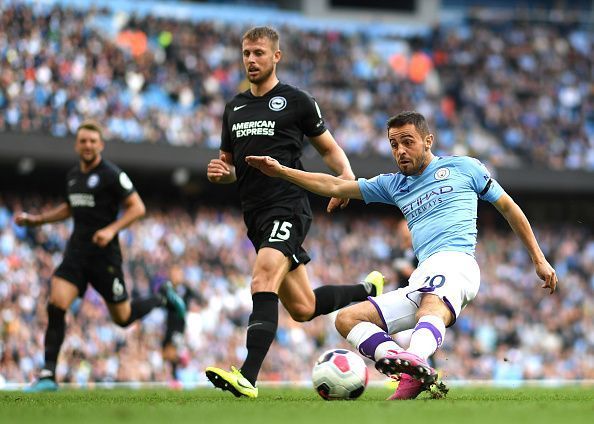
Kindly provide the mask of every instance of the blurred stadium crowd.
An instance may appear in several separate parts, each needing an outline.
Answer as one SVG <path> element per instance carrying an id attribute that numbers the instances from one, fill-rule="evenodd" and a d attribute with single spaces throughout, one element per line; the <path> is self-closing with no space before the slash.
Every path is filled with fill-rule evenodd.
<path id="1" fill-rule="evenodd" d="M 436 153 L 470 154 L 493 166 L 541 165 L 555 169 L 594 169 L 594 146 L 593 29 L 584 22 L 558 19 L 553 23 L 468 18 L 462 25 L 434 27 L 424 36 L 401 38 L 359 32 L 347 33 L 280 26 L 285 56 L 278 73 L 283 81 L 308 89 L 319 101 L 330 129 L 348 154 L 390 154 L 384 128 L 387 117 L 398 110 L 415 109 L 430 117 L 430 126 L 439 134 Z M 133 142 L 165 142 L 180 146 L 197 145 L 218 149 L 222 113 L 226 99 L 246 87 L 239 52 L 239 39 L 245 28 L 237 24 L 210 21 L 192 22 L 148 16 L 141 18 L 109 10 L 78 11 L 38 5 L 34 9 L 16 2 L 0 3 L 0 131 L 47 132 L 59 137 L 72 133 L 83 118 L 95 118 L 106 124 L 108 137 Z"/>
<path id="2" fill-rule="evenodd" d="M 437 367 L 444 370 L 446 379 L 491 379 L 502 381 L 524 378 L 539 379 L 593 379 L 594 371 L 594 233 L 583 225 L 534 226 L 539 242 L 559 274 L 560 290 L 554 297 L 543 292 L 523 246 L 509 230 L 497 230 L 489 219 L 480 228 L 477 257 L 482 269 L 482 287 L 476 300 L 465 310 L 454 327 L 448 330 L 444 348 L 434 357 Z M 172 263 L 182 267 L 186 284 L 201 296 L 190 303 L 185 337 L 179 343 L 182 359 L 177 378 L 188 384 L 205 381 L 203 370 L 208 365 L 240 365 L 246 352 L 244 346 L 245 328 L 251 308 L 249 283 L 254 253 L 238 210 L 201 207 L 191 214 L 178 207 L 152 208 L 149 216 L 121 234 L 128 287 L 133 296 L 147 293 L 156 280 L 164 277 Z M 27 230 L 13 225 L 12 216 L 22 209 L 33 211 L 56 203 L 46 198 L 6 196 L 0 199 L 0 380 L 17 384 L 32 381 L 43 362 L 43 339 L 49 276 L 60 261 L 70 229 L 69 222 Z M 75 304 L 67 316 L 67 332 L 58 367 L 58 380 L 86 385 L 93 382 L 136 381 L 165 381 L 169 375 L 161 357 L 165 312 L 158 309 L 126 331 L 112 323 L 98 294 L 90 288 L 82 301 Z M 372 219 L 346 214 L 333 215 L 317 215 L 305 246 L 314 260 L 307 266 L 314 287 L 326 283 L 339 284 L 362 280 L 371 269 L 384 272 L 392 289 L 403 283 L 398 271 L 412 258 L 396 217 L 378 215 Z M 294 323 L 281 308 L 278 334 L 261 372 L 262 381 L 309 381 L 312 363 L 325 349 L 346 346 L 334 328 L 331 317 L 321 317 L 305 324 Z M 372 372 L 373 379 L 381 376 Z"/>

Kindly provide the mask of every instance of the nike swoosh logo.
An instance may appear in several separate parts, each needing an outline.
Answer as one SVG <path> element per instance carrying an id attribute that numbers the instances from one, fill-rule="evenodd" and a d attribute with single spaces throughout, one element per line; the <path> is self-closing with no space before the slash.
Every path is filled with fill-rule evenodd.
<path id="1" fill-rule="evenodd" d="M 246 104 L 239 106 L 235 106 L 233 109 L 233 111 L 237 111 L 241 109 L 246 106 L 248 105 Z"/>
<path id="2" fill-rule="evenodd" d="M 272 237 L 267 240 L 270 242 L 283 242 L 287 240 L 285 240 L 276 238 L 272 238 Z"/>
<path id="3" fill-rule="evenodd" d="M 44 369 L 40 372 L 39 377 L 40 378 L 44 378 L 51 377 L 55 374 L 53 372 L 49 370 Z"/>
<path id="4" fill-rule="evenodd" d="M 262 325 L 262 323 L 261 322 L 258 322 L 254 323 L 248 326 L 247 328 L 248 330 L 253 327 L 258 325 Z"/>
<path id="5" fill-rule="evenodd" d="M 253 388 L 252 387 L 248 380 L 243 377 L 244 378 L 239 378 L 238 377 L 237 382 L 241 387 L 249 389 Z"/>

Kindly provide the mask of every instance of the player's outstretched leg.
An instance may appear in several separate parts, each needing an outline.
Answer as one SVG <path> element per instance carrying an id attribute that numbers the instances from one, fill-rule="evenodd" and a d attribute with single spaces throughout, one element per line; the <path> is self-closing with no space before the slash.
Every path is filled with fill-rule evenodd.
<path id="1" fill-rule="evenodd" d="M 350 285 L 326 285 L 318 287 L 314 290 L 315 300 L 315 309 L 313 315 L 308 319 L 310 320 L 318 316 L 328 314 L 344 307 L 353 302 L 358 302 L 365 301 L 370 296 L 375 297 L 383 293 L 384 277 L 379 271 L 371 271 L 362 282 Z"/>
<path id="2" fill-rule="evenodd" d="M 237 397 L 243 397 L 256 398 L 258 395 L 258 389 L 251 384 L 235 367 L 231 367 L 231 373 L 222 369 L 214 367 L 208 367 L 206 370 L 206 376 L 216 387 L 225 391 L 229 391 Z"/>

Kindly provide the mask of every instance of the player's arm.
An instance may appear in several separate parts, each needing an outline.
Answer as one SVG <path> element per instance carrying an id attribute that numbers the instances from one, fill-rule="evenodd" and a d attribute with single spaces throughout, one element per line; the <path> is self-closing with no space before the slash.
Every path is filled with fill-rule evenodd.
<path id="1" fill-rule="evenodd" d="M 338 144 L 333 137 L 329 130 L 327 130 L 319 136 L 309 138 L 311 142 L 319 153 L 328 167 L 340 178 L 346 180 L 355 180 L 355 176 L 351 168 L 350 163 L 343 149 Z M 344 210 L 348 203 L 348 199 L 341 199 L 333 196 L 327 208 L 329 213 L 339 207 Z"/>
<path id="2" fill-rule="evenodd" d="M 207 177 L 210 182 L 221 184 L 227 184 L 235 182 L 236 180 L 235 168 L 233 164 L 233 157 L 232 153 L 221 150 L 218 159 L 212 159 L 207 166 Z"/>
<path id="3" fill-rule="evenodd" d="M 554 292 L 556 288 L 558 280 L 555 271 L 546 259 L 538 244 L 528 220 L 521 209 L 510 196 L 505 193 L 497 200 L 493 204 L 505 218 L 513 230 L 520 239 L 528 251 L 535 267 L 536 272 L 540 279 L 544 281 L 542 287 L 550 289 L 550 293 Z"/>
<path id="4" fill-rule="evenodd" d="M 124 199 L 122 203 L 123 207 L 123 212 L 118 219 L 107 226 L 95 232 L 92 238 L 93 243 L 94 243 L 101 247 L 105 247 L 115 236 L 120 231 L 125 228 L 138 219 L 145 215 L 146 209 L 142 200 L 137 192 L 133 192 Z"/>
<path id="5" fill-rule="evenodd" d="M 19 213 L 14 219 L 16 224 L 20 226 L 37 226 L 49 223 L 65 220 L 71 216 L 71 210 L 69 205 L 67 202 L 63 202 L 51 210 L 37 214 L 31 214 L 24 212 Z"/>
<path id="6" fill-rule="evenodd" d="M 328 197 L 347 199 L 362 199 L 362 195 L 357 181 L 346 180 L 330 175 L 322 173 L 315 173 L 299 170 L 282 165 L 276 160 L 268 156 L 247 156 L 246 161 L 249 165 L 258 169 L 266 175 L 272 177 L 278 177 L 295 184 L 311 192 Z"/>

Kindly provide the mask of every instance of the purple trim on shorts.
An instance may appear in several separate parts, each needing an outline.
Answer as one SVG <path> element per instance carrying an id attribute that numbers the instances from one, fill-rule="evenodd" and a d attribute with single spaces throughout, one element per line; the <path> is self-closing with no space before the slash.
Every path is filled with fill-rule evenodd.
<path id="1" fill-rule="evenodd" d="M 439 330 L 432 324 L 428 322 L 419 322 L 415 327 L 415 332 L 421 329 L 428 329 L 433 335 L 436 341 L 438 349 L 440 347 L 443 341 L 443 337 Z"/>
<path id="2" fill-rule="evenodd" d="M 414 291 L 407 293 L 406 296 L 410 302 L 411 301 L 418 309 L 420 305 L 415 302 L 409 295 L 410 295 L 416 292 L 418 290 L 414 290 Z"/>
<path id="3" fill-rule="evenodd" d="M 364 356 L 374 361 L 375 361 L 374 355 L 377 348 L 380 344 L 387 342 L 393 342 L 393 339 L 389 335 L 384 332 L 379 332 L 372 335 L 359 345 L 359 352 Z"/>
<path id="4" fill-rule="evenodd" d="M 434 291 L 435 291 L 436 287 L 432 286 L 428 286 L 430 287 L 422 287 L 417 290 L 418 291 L 422 293 L 430 293 Z"/>
<path id="5" fill-rule="evenodd" d="M 437 296 L 443 301 L 448 308 L 452 314 L 453 320 L 450 324 L 445 327 L 448 328 L 454 325 L 457 319 L 456 313 L 454 308 L 448 299 L 444 296 L 442 297 L 437 294 L 434 294 Z M 406 294 L 406 297 L 419 308 L 421 306 L 408 296 L 415 292 L 426 293 L 430 293 L 434 291 L 435 287 L 422 287 Z"/>
<path id="6" fill-rule="evenodd" d="M 457 318 L 455 310 L 453 306 L 448 299 L 444 296 L 442 299 L 443 301 L 449 309 L 452 314 L 453 318 L 453 321 L 446 327 L 448 328 L 454 325 L 456 321 Z"/>
<path id="7" fill-rule="evenodd" d="M 376 309 L 382 321 L 383 325 L 383 330 L 388 331 L 388 328 L 384 317 L 380 308 L 373 298 L 374 297 L 368 296 L 367 300 L 369 300 Z"/>

